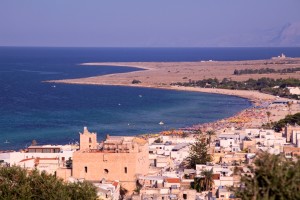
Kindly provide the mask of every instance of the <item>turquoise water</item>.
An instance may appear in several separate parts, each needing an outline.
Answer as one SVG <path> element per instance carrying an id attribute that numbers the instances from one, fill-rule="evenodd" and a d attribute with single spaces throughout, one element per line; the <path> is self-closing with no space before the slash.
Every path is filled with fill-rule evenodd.
<path id="1" fill-rule="evenodd" d="M 106 134 L 115 135 L 133 135 L 145 133 L 152 133 L 173 128 L 179 128 L 201 123 L 209 122 L 233 115 L 241 110 L 251 106 L 249 101 L 238 97 L 190 92 L 183 92 L 155 89 L 106 86 L 72 85 L 43 83 L 42 81 L 47 80 L 85 77 L 113 73 L 120 73 L 141 69 L 122 67 L 92 67 L 78 65 L 83 62 L 146 61 L 174 61 L 221 60 L 259 59 L 278 55 L 282 52 L 290 56 L 300 52 L 298 48 L 276 49 L 270 49 L 264 48 L 252 49 L 168 49 L 82 48 L 17 48 L 0 47 L 0 149 L 18 149 L 26 147 L 34 138 L 40 144 L 64 144 L 78 140 L 78 133 L 85 126 L 98 133 L 98 140 L 102 139 Z M 163 126 L 159 125 L 160 120 L 164 122 Z"/>

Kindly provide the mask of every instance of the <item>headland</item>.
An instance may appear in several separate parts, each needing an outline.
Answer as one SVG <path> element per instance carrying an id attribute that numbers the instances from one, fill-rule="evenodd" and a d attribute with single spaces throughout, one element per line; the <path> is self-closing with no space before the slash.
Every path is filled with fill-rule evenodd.
<path id="1" fill-rule="evenodd" d="M 76 79 L 56 80 L 52 80 L 47 82 L 71 84 L 109 85 L 120 86 L 143 87 L 199 92 L 212 93 L 237 96 L 248 99 L 253 102 L 256 107 L 251 109 L 245 110 L 234 116 L 228 119 L 224 119 L 209 125 L 218 129 L 231 127 L 233 121 L 239 127 L 259 127 L 268 121 L 276 121 L 285 117 L 287 114 L 299 112 L 299 106 L 294 104 L 287 109 L 287 105 L 278 105 L 271 107 L 260 105 L 269 104 L 274 101 L 280 99 L 272 95 L 261 93 L 257 91 L 241 90 L 233 90 L 210 88 L 189 87 L 175 86 L 171 83 L 182 82 L 187 82 L 193 80 L 199 80 L 211 78 L 215 78 L 221 80 L 225 78 L 237 81 L 244 81 L 250 79 L 258 79 L 263 77 L 277 79 L 300 78 L 300 73 L 263 73 L 235 75 L 233 70 L 258 69 L 267 68 L 279 71 L 281 70 L 299 67 L 300 63 L 300 58 L 285 58 L 261 60 L 233 61 L 215 61 L 183 62 L 118 62 L 82 63 L 81 65 L 87 67 L 95 66 L 99 67 L 104 66 L 122 66 L 140 68 L 144 70 L 125 73 L 113 74 Z M 267 111 L 271 111 L 272 114 L 267 121 Z M 203 125 L 196 125 L 196 127 L 203 127 Z M 139 83 L 133 83 L 134 80 Z M 280 98 L 286 101 L 287 99 Z"/>

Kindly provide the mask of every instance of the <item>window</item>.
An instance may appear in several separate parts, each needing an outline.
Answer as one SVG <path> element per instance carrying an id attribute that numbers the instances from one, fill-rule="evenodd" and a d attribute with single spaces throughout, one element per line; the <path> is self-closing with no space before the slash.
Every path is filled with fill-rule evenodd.
<path id="1" fill-rule="evenodd" d="M 89 143 L 92 143 L 92 139 L 90 137 L 89 139 Z"/>
<path id="2" fill-rule="evenodd" d="M 89 172 L 88 171 L 88 169 L 86 165 L 84 168 L 85 169 L 85 173 Z"/>
<path id="3" fill-rule="evenodd" d="M 127 167 L 125 167 L 124 170 L 127 175 Z"/>
<path id="4" fill-rule="evenodd" d="M 60 151 L 60 149 L 54 149 L 54 153 L 59 153 Z"/>
<path id="5" fill-rule="evenodd" d="M 45 153 L 51 153 L 51 149 L 42 149 L 42 152 Z M 54 150 L 55 150 L 55 149 L 54 148 Z"/>
<path id="6" fill-rule="evenodd" d="M 183 199 L 187 199 L 187 194 L 183 194 Z"/>
<path id="7" fill-rule="evenodd" d="M 108 169 L 104 169 L 104 173 L 107 174 L 109 173 L 109 170 Z"/>
<path id="8" fill-rule="evenodd" d="M 38 153 L 42 153 L 42 149 L 36 149 L 36 151 L 34 152 Z"/>

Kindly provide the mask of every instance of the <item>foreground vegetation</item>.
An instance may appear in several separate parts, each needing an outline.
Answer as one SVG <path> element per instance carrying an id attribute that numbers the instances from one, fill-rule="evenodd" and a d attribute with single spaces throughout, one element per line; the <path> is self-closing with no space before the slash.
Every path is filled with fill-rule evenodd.
<path id="1" fill-rule="evenodd" d="M 40 172 L 36 170 L 32 171 L 29 173 L 24 169 L 20 167 L 14 166 L 12 167 L 0 167 L 0 199 L 7 199 L 12 200 L 23 199 L 25 200 L 29 199 L 34 200 L 45 199 L 49 200 L 53 199 L 68 200 L 72 200 L 97 199 L 96 188 L 92 184 L 87 182 L 71 183 L 66 183 L 62 180 L 57 178 L 53 175 L 46 174 L 45 172 Z"/>
<path id="2" fill-rule="evenodd" d="M 209 88 L 216 88 L 236 90 L 257 90 L 263 93 L 271 94 L 277 96 L 286 97 L 288 98 L 299 99 L 298 95 L 294 95 L 290 94 L 288 89 L 286 88 L 289 87 L 299 87 L 300 85 L 300 80 L 298 79 L 291 78 L 287 79 L 277 79 L 265 78 L 261 78 L 257 80 L 251 79 L 246 80 L 248 81 L 234 81 L 230 79 L 225 78 L 221 81 L 215 78 L 214 79 L 210 78 L 208 79 L 199 80 L 197 81 L 189 80 L 189 82 L 180 82 L 174 83 L 171 85 L 186 86 L 196 87 Z"/>
<path id="3" fill-rule="evenodd" d="M 277 200 L 293 200 L 300 199 L 300 159 L 296 162 L 287 159 L 282 155 L 273 155 L 266 153 L 261 153 L 258 158 L 254 161 L 255 166 L 248 166 L 250 173 L 242 175 L 241 184 L 241 188 L 236 189 L 232 188 L 235 192 L 237 197 L 241 198 L 244 200 L 250 200 L 254 199 L 259 200 L 265 200 L 270 199 Z"/>

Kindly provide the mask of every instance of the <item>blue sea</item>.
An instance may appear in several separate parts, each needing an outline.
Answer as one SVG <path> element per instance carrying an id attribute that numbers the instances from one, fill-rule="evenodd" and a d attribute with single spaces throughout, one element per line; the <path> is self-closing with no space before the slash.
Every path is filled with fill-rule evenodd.
<path id="1" fill-rule="evenodd" d="M 103 139 L 106 134 L 115 135 L 134 135 L 148 133 L 154 133 L 164 130 L 190 126 L 194 124 L 209 122 L 230 116 L 252 105 L 247 99 L 230 96 L 190 92 L 173 91 L 157 89 L 107 86 L 72 85 L 47 83 L 42 82 L 48 80 L 86 77 L 114 73 L 122 73 L 142 69 L 123 67 L 113 67 L 81 66 L 80 63 L 87 62 L 172 61 L 229 60 L 241 60 L 266 59 L 283 53 L 291 57 L 300 57 L 300 48 L 60 48 L 16 47 L 0 47 L 0 150 L 26 148 L 34 139 L 40 144 L 63 144 L 72 143 L 79 140 L 79 133 L 85 125 L 92 131 L 98 133 L 98 140 Z M 159 125 L 160 121 L 164 121 L 164 125 Z"/>

